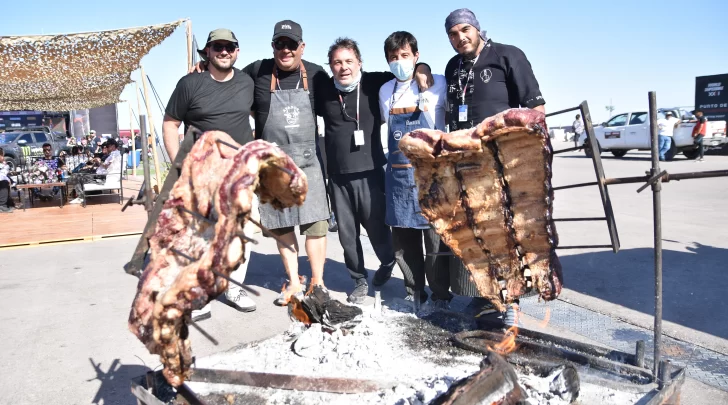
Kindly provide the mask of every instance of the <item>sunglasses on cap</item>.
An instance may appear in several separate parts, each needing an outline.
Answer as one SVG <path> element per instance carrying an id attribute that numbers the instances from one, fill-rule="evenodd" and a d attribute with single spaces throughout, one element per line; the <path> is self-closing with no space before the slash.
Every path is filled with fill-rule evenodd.
<path id="1" fill-rule="evenodd" d="M 295 41 L 288 39 L 276 39 L 273 43 L 274 46 L 276 50 L 282 50 L 285 48 L 289 49 L 290 51 L 294 51 L 298 49 L 299 45 L 299 43 Z"/>
<path id="2" fill-rule="evenodd" d="M 230 53 L 234 52 L 238 47 L 238 45 L 234 43 L 230 42 L 226 43 L 227 44 L 215 43 L 211 44 L 210 47 L 213 51 L 218 52 L 222 52 L 224 48 L 229 54 Z"/>

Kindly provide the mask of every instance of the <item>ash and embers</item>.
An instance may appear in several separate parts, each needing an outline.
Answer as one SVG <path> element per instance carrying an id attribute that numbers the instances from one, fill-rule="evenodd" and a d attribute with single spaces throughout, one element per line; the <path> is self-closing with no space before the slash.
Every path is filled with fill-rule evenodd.
<path id="1" fill-rule="evenodd" d="M 368 394 L 341 394 L 294 391 L 219 384 L 189 383 L 190 387 L 209 403 L 229 405 L 244 404 L 391 404 L 404 405 L 427 404 L 448 390 L 452 384 L 477 372 L 483 356 L 454 347 L 449 340 L 451 333 L 475 328 L 474 322 L 442 312 L 420 313 L 420 319 L 411 314 L 385 308 L 379 314 L 365 309 L 361 324 L 347 333 L 340 330 L 331 333 L 323 330 L 319 323 L 308 328 L 299 322 L 294 322 L 286 332 L 263 341 L 245 345 L 232 350 L 197 360 L 197 367 L 301 375 L 312 377 L 337 377 L 374 380 L 391 383 L 391 388 Z M 569 403 L 549 391 L 549 379 L 536 376 L 522 369 L 517 369 L 520 384 L 529 395 L 526 405 L 563 405 Z M 577 403 L 625 404 L 635 402 L 641 397 L 636 394 L 628 394 L 594 384 L 585 383 Z"/>

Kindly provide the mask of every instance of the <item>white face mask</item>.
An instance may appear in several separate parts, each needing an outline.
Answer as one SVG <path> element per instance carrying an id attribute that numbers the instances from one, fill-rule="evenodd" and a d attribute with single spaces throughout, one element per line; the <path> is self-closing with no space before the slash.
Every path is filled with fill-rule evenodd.
<path id="1" fill-rule="evenodd" d="M 399 60 L 393 61 L 389 63 L 390 70 L 395 76 L 398 80 L 403 81 L 410 79 L 414 71 L 414 61 L 411 59 L 403 59 Z"/>

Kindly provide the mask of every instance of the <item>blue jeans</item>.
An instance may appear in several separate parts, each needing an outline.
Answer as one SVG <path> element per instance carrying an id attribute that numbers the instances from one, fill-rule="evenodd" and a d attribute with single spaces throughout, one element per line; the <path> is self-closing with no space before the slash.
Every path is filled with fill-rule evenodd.
<path id="1" fill-rule="evenodd" d="M 662 161 L 666 160 L 665 155 L 666 152 L 670 150 L 672 138 L 668 136 L 659 135 L 659 160 L 663 160 Z"/>

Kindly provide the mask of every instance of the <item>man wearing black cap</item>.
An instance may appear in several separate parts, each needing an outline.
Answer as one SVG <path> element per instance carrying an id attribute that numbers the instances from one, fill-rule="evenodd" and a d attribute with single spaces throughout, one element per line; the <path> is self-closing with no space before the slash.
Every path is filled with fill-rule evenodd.
<path id="1" fill-rule="evenodd" d="M 453 11 L 446 19 L 445 28 L 451 45 L 457 53 L 448 63 L 445 70 L 445 75 L 448 81 L 448 119 L 449 131 L 472 128 L 487 118 L 510 108 L 526 107 L 544 112 L 545 103 L 530 64 L 524 53 L 517 47 L 494 42 L 487 38 L 485 31 L 481 31 L 479 22 L 472 11 L 464 8 Z M 458 261 L 452 268 L 452 291 L 459 295 L 475 297 L 468 307 L 467 312 L 478 313 L 490 303 L 481 298 L 465 267 Z"/>
<path id="2" fill-rule="evenodd" d="M 298 277 L 298 256 L 299 248 L 294 231 L 298 225 L 300 234 L 306 236 L 305 248 L 311 267 L 311 285 L 317 284 L 323 286 L 323 276 L 326 251 L 329 211 L 325 185 L 317 145 L 317 124 L 314 100 L 317 89 L 330 78 L 321 66 L 301 59 L 306 45 L 303 40 L 301 25 L 288 19 L 275 23 L 271 46 L 274 58 L 255 61 L 243 69 L 255 81 L 254 102 L 256 137 L 276 144 L 283 149 L 306 174 L 308 181 L 308 191 L 303 206 L 278 210 L 267 204 L 260 206 L 261 223 L 279 237 L 278 248 L 289 279 L 286 287 L 275 301 L 276 305 L 286 305 L 292 295 L 298 295 L 302 298 L 305 286 Z"/>
<path id="3" fill-rule="evenodd" d="M 179 126 L 184 122 L 186 128 L 192 126 L 203 131 L 218 130 L 226 132 L 237 142 L 242 145 L 253 140 L 253 133 L 249 120 L 253 99 L 254 83 L 250 76 L 242 71 L 233 67 L 239 53 L 238 41 L 230 29 L 217 29 L 209 33 L 205 47 L 197 52 L 209 62 L 208 71 L 201 74 L 189 74 L 180 79 L 168 103 L 163 124 L 163 133 L 165 148 L 173 162 L 179 153 L 186 156 L 195 141 L 191 139 L 181 144 L 186 146 L 180 150 Z M 227 302 L 240 311 L 245 312 L 255 311 L 256 306 L 243 289 L 231 283 L 226 292 Z M 246 274 L 250 250 L 246 248 L 245 260 L 230 276 L 242 284 Z M 193 311 L 193 320 L 202 320 L 210 317 L 209 305 L 200 311 Z M 177 172 L 173 170 L 168 174 L 176 176 Z"/>

